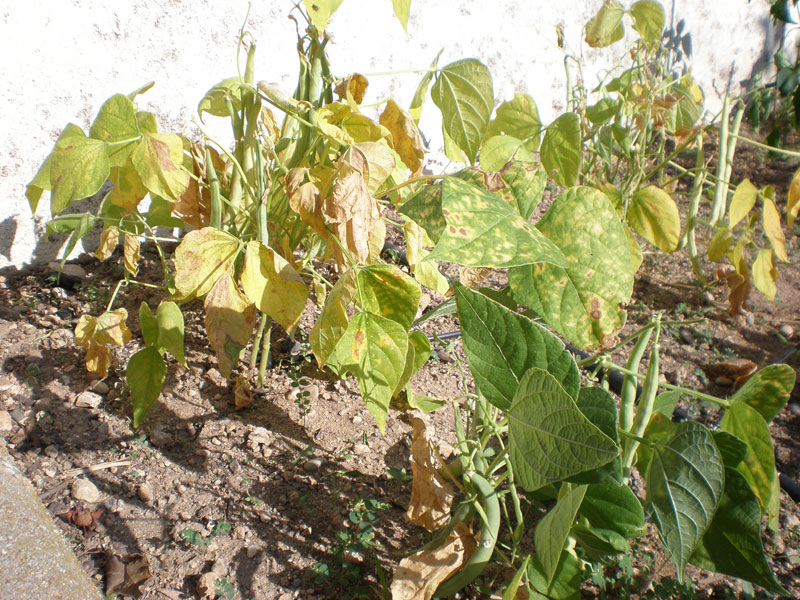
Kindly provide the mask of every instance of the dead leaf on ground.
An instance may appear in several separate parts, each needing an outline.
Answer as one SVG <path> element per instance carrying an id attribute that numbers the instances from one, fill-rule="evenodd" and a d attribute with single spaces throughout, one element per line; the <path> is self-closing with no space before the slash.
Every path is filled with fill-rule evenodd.
<path id="1" fill-rule="evenodd" d="M 427 436 L 425 423 L 419 417 L 411 417 L 410 421 L 413 429 L 411 466 L 413 474 L 412 495 L 405 517 L 408 521 L 421 526 L 431 532 L 438 530 L 444 525 L 449 516 L 454 494 L 452 486 L 441 477 L 438 472 L 438 463 L 431 450 Z"/>
<path id="2" fill-rule="evenodd" d="M 758 365 L 749 359 L 737 358 L 716 363 L 710 366 L 709 369 L 717 378 L 718 383 L 739 386 L 758 370 Z"/>
<path id="3" fill-rule="evenodd" d="M 125 595 L 139 596 L 142 592 L 141 587 L 151 576 L 149 562 L 146 556 L 142 554 L 132 554 L 121 558 L 107 550 L 106 555 L 106 596 L 115 593 Z"/>
<path id="4" fill-rule="evenodd" d="M 433 550 L 420 552 L 401 560 L 394 572 L 394 576 L 390 589 L 392 600 L 430 600 L 440 584 L 460 569 L 463 564 L 474 553 L 476 546 L 474 537 L 464 523 L 460 523 L 441 547 Z"/>
<path id="5" fill-rule="evenodd" d="M 253 401 L 253 397 L 251 387 L 248 381 L 240 378 L 236 382 L 234 389 L 235 410 L 240 410 L 250 405 Z"/>

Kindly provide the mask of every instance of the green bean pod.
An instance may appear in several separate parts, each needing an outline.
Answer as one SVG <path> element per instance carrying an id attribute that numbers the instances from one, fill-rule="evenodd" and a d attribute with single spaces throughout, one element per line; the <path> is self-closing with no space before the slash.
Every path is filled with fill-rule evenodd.
<path id="1" fill-rule="evenodd" d="M 641 438 L 644 434 L 651 418 L 659 384 L 659 347 L 657 334 L 656 339 L 651 349 L 650 357 L 646 375 L 643 386 L 643 392 L 637 410 L 631 433 L 635 436 Z M 632 439 L 625 449 L 623 460 L 623 466 L 626 471 L 630 469 L 639 444 L 638 440 Z"/>
<path id="2" fill-rule="evenodd" d="M 482 476 L 476 473 L 471 475 L 471 480 L 477 489 L 481 503 L 487 518 L 482 527 L 479 544 L 475 552 L 460 571 L 440 585 L 434 595 L 441 597 L 449 597 L 464 588 L 482 573 L 492 556 L 497 540 L 501 518 L 499 499 L 492 485 Z"/>
<path id="3" fill-rule="evenodd" d="M 619 420 L 619 429 L 626 431 L 630 431 L 633 423 L 634 409 L 637 387 L 637 378 L 631 374 L 625 374 L 623 380 L 620 398 L 621 398 Z M 637 373 L 647 345 L 652 334 L 652 326 L 640 333 L 638 339 L 631 352 L 626 368 L 633 373 Z"/>

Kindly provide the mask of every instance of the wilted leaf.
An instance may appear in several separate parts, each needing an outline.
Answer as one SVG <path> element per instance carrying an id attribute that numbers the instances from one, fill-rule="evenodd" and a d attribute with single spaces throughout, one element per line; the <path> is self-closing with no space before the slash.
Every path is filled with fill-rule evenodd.
<path id="1" fill-rule="evenodd" d="M 99 260 L 106 260 L 113 252 L 118 244 L 119 238 L 119 229 L 113 225 L 107 225 L 101 235 L 100 243 L 95 253 L 95 257 Z"/>
<path id="2" fill-rule="evenodd" d="M 368 165 L 368 170 L 367 187 L 372 196 L 388 180 L 396 166 L 395 156 L 386 144 L 382 142 L 361 142 L 354 147 L 363 154 L 367 161 Z"/>
<path id="3" fill-rule="evenodd" d="M 748 273 L 740 274 L 733 270 L 730 270 L 723 273 L 722 277 L 725 279 L 729 289 L 728 300 L 731 313 L 735 315 L 742 314 L 743 312 L 744 303 L 749 295 L 750 287 Z"/>
<path id="4" fill-rule="evenodd" d="M 773 263 L 773 252 L 769 249 L 759 249 L 757 257 L 753 264 L 752 271 L 754 285 L 768 300 L 773 301 L 777 292 L 776 283 L 778 276 L 778 272 Z"/>
<path id="5" fill-rule="evenodd" d="M 192 155 L 192 168 L 195 177 L 190 178 L 186 191 L 175 201 L 171 205 L 171 211 L 173 215 L 183 220 L 186 224 L 199 229 L 209 225 L 211 213 L 211 197 L 210 190 L 204 185 L 199 184 L 207 181 L 205 159 L 206 148 L 199 144 L 194 144 Z M 217 151 L 212 148 L 207 148 L 211 154 L 213 165 L 219 178 L 224 178 L 225 165 Z"/>
<path id="6" fill-rule="evenodd" d="M 140 242 L 137 236 L 125 233 L 124 242 L 123 246 L 124 250 L 124 265 L 125 269 L 132 277 L 136 277 L 138 273 L 140 254 Z"/>
<path id="7" fill-rule="evenodd" d="M 355 104 L 360 105 L 362 102 L 368 87 L 368 82 L 366 77 L 359 73 L 355 73 L 337 82 L 334 92 L 342 98 L 348 100 L 352 99 Z"/>
<path id="8" fill-rule="evenodd" d="M 626 217 L 627 222 L 635 231 L 649 242 L 665 252 L 670 253 L 677 249 L 680 237 L 680 215 L 677 205 L 667 192 L 656 186 L 652 185 L 638 190 L 633 196 L 627 210 Z"/>
<path id="9" fill-rule="evenodd" d="M 188 232 L 175 251 L 175 286 L 180 300 L 187 300 L 204 296 L 224 273 L 228 272 L 240 249 L 240 244 L 237 238 L 223 231 L 209 227 Z"/>
<path id="10" fill-rule="evenodd" d="M 235 76 L 223 80 L 207 91 L 197 107 L 197 111 L 201 118 L 203 112 L 220 117 L 229 117 L 230 115 L 226 100 L 229 99 L 236 111 L 240 111 L 242 107 L 242 82 L 239 76 Z"/>
<path id="11" fill-rule="evenodd" d="M 145 187 L 151 192 L 165 198 L 176 199 L 185 192 L 189 181 L 189 174 L 182 169 L 183 159 L 183 143 L 180 136 L 173 134 L 159 134 L 145 133 L 131 154 L 131 160 Z"/>
<path id="12" fill-rule="evenodd" d="M 227 379 L 238 361 L 243 350 L 250 339 L 255 322 L 256 308 L 239 290 L 229 272 L 220 277 L 206 296 L 204 303 L 206 328 L 210 343 L 217 355 L 220 371 Z"/>
<path id="13" fill-rule="evenodd" d="M 780 222 L 780 213 L 774 201 L 770 198 L 765 196 L 763 199 L 763 205 L 762 220 L 764 231 L 770 242 L 776 257 L 783 262 L 789 262 L 788 256 L 786 251 L 785 238 Z"/>
<path id="14" fill-rule="evenodd" d="M 392 600 L 431 600 L 439 585 L 460 569 L 473 553 L 476 546 L 475 539 L 464 524 L 460 523 L 441 546 L 433 550 L 423 551 L 401 560 L 394 572 L 394 577 L 390 587 Z"/>
<path id="15" fill-rule="evenodd" d="M 423 150 L 424 146 L 422 139 L 411 115 L 403 110 L 393 99 L 389 99 L 383 112 L 380 117 L 379 122 L 391 132 L 392 146 L 403 162 L 411 171 L 414 177 L 422 171 L 422 163 L 424 156 Z"/>
<path id="16" fill-rule="evenodd" d="M 734 381 L 740 381 L 742 384 L 747 378 L 758 370 L 757 364 L 748 359 L 738 358 L 728 360 L 715 363 L 711 366 L 711 370 L 714 375 L 727 377 Z"/>
<path id="17" fill-rule="evenodd" d="M 354 112 L 348 104 L 340 102 L 334 102 L 325 105 L 316 111 L 317 121 L 316 126 L 326 135 L 345 144 L 351 144 L 369 141 L 378 141 L 390 135 L 389 130 L 358 112 Z"/>
<path id="18" fill-rule="evenodd" d="M 106 595 L 110 597 L 115 594 L 138 596 L 142 593 L 141 587 L 151 576 L 148 558 L 142 554 L 133 554 L 120 557 L 106 550 Z"/>
<path id="19" fill-rule="evenodd" d="M 585 40 L 588 45 L 595 48 L 608 46 L 622 38 L 624 34 L 624 28 L 622 24 L 622 19 L 624 15 L 624 8 L 620 3 L 610 0 L 606 0 L 598 12 L 585 26 Z"/>
<path id="20" fill-rule="evenodd" d="M 454 496 L 454 489 L 438 474 L 438 461 L 431 449 L 427 435 L 425 422 L 419 418 L 411 416 L 410 421 L 412 427 L 411 464 L 413 476 L 411 501 L 405 515 L 406 520 L 422 527 L 430 532 L 434 532 L 443 526 L 447 521 Z"/>
<path id="21" fill-rule="evenodd" d="M 729 228 L 733 228 L 737 224 L 750 212 L 755 205 L 758 195 L 758 189 L 751 183 L 749 179 L 746 179 L 741 182 L 737 186 L 730 204 L 728 223 Z"/>
<path id="22" fill-rule="evenodd" d="M 460 149 L 464 151 L 469 161 L 473 164 L 489 121 L 494 103 L 491 75 L 487 67 L 475 59 L 465 59 L 447 65 L 439 71 L 432 89 L 432 99 L 442 113 L 444 130 Z"/>
<path id="23" fill-rule="evenodd" d="M 249 299 L 258 306 L 259 310 L 272 318 L 291 336 L 302 314 L 309 292 L 301 277 L 287 261 L 273 250 L 257 241 L 251 241 L 246 246 L 244 266 L 241 276 L 242 288 Z"/>
<path id="24" fill-rule="evenodd" d="M 318 187 L 312 182 L 304 182 L 307 169 L 299 168 L 289 170 L 285 177 L 285 188 L 291 209 L 300 216 L 301 221 L 312 228 L 323 239 L 327 238 L 328 234 L 322 214 L 322 201 Z"/>
<path id="25" fill-rule="evenodd" d="M 240 410 L 252 404 L 253 398 L 251 387 L 248 381 L 242 378 L 236 380 L 234 388 L 234 401 L 236 410 Z"/>
<path id="26" fill-rule="evenodd" d="M 375 223 L 380 217 L 380 211 L 376 200 L 370 196 L 369 191 L 362 175 L 356 170 L 336 180 L 332 195 L 324 201 L 323 216 L 341 243 L 347 250 L 354 261 L 359 264 L 364 264 L 369 256 L 369 237 Z M 337 244 L 334 248 L 334 254 L 338 268 L 342 270 L 351 265 Z"/>

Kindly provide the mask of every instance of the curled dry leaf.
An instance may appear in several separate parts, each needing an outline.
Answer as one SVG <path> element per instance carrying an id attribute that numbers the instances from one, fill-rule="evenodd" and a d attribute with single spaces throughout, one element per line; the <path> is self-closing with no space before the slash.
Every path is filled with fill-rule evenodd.
<path id="1" fill-rule="evenodd" d="M 319 190 L 313 182 L 304 182 L 306 169 L 296 168 L 290 170 L 285 177 L 285 183 L 291 209 L 300 216 L 301 221 L 312 228 L 322 239 L 328 239 L 328 233 L 322 215 L 322 202 Z"/>
<path id="2" fill-rule="evenodd" d="M 323 207 L 323 213 L 326 221 L 349 254 L 359 264 L 364 264 L 368 259 L 370 252 L 369 238 L 375 224 L 380 218 L 381 214 L 376 200 L 370 196 L 364 177 L 357 171 L 353 171 L 347 175 L 336 180 L 331 197 L 327 198 Z M 335 260 L 340 270 L 345 270 L 350 264 L 339 245 L 334 247 Z"/>
<path id="3" fill-rule="evenodd" d="M 422 171 L 424 154 L 423 150 L 424 146 L 420 133 L 411 115 L 398 106 L 395 101 L 390 99 L 379 119 L 379 123 L 388 129 L 392 136 L 392 147 L 398 154 L 403 162 L 411 171 L 414 177 Z"/>
<path id="4" fill-rule="evenodd" d="M 142 554 L 128 555 L 122 558 L 110 552 L 106 552 L 106 595 L 117 594 L 136 596 L 141 594 L 141 587 L 151 576 L 148 558 Z"/>
<path id="5" fill-rule="evenodd" d="M 460 274 L 459 278 L 461 283 L 468 288 L 477 288 L 485 279 L 491 273 L 492 269 L 487 267 L 470 267 L 462 266 L 460 270 Z"/>
<path id="6" fill-rule="evenodd" d="M 235 406 L 236 410 L 240 410 L 250 405 L 253 401 L 252 391 L 249 382 L 244 379 L 240 378 L 235 382 L 234 393 Z"/>
<path id="7" fill-rule="evenodd" d="M 737 358 L 716 363 L 710 366 L 709 371 L 718 378 L 723 378 L 737 387 L 744 383 L 746 380 L 758 370 L 758 365 L 749 359 Z"/>
<path id="8" fill-rule="evenodd" d="M 76 326 L 75 333 L 76 342 L 87 350 L 86 360 L 87 371 L 98 374 L 101 380 L 107 376 L 111 360 L 111 352 L 109 346 L 124 346 L 130 339 L 132 334 L 126 325 L 127 313 L 125 309 L 121 308 L 113 311 L 107 311 L 96 318 L 90 315 L 83 315 Z"/>
<path id="9" fill-rule="evenodd" d="M 134 235 L 126 234 L 124 238 L 124 265 L 125 269 L 132 277 L 136 277 L 138 273 L 140 254 L 140 239 Z"/>
<path id="10" fill-rule="evenodd" d="M 110 257 L 118 244 L 119 236 L 119 229 L 115 226 L 111 225 L 106 227 L 102 233 L 99 245 L 95 253 L 95 257 L 99 260 L 105 260 Z"/>
<path id="11" fill-rule="evenodd" d="M 215 284 L 204 300 L 205 324 L 209 340 L 218 357 L 220 372 L 227 378 L 237 363 L 243 350 L 250 338 L 255 323 L 256 309 L 254 304 L 240 292 L 230 273 L 225 273 Z"/>
<path id="12" fill-rule="evenodd" d="M 207 183 L 205 159 L 205 150 L 201 144 L 195 143 L 192 148 L 193 173 L 195 177 L 190 178 L 187 189 L 171 206 L 172 215 L 182 220 L 188 225 L 199 229 L 208 226 L 210 222 L 211 209 L 210 192 L 207 185 L 200 185 L 201 181 Z M 225 165 L 216 149 L 209 148 L 213 164 L 219 178 L 224 178 Z"/>
<path id="13" fill-rule="evenodd" d="M 368 80 L 363 74 L 355 73 L 338 82 L 334 90 L 337 95 L 342 98 L 348 99 L 348 95 L 357 104 L 361 104 L 368 88 Z"/>
<path id="14" fill-rule="evenodd" d="M 454 494 L 452 486 L 445 481 L 439 474 L 437 460 L 432 453 L 426 432 L 425 422 L 417 417 L 411 417 L 411 423 L 413 430 L 411 463 L 413 475 L 412 494 L 408 509 L 405 515 L 407 520 L 423 527 L 431 532 L 436 531 L 444 525 L 449 516 Z"/>
<path id="15" fill-rule="evenodd" d="M 433 550 L 420 552 L 402 560 L 394 572 L 394 576 L 390 589 L 392 600 L 430 600 L 440 584 L 461 568 L 465 561 L 469 559 L 476 547 L 475 540 L 464 523 L 459 523 L 442 546 Z"/>
<path id="16" fill-rule="evenodd" d="M 738 315 L 743 314 L 744 304 L 750 292 L 750 286 L 749 277 L 742 275 L 729 267 L 727 268 L 721 268 L 717 270 L 717 279 L 726 281 L 729 289 L 728 300 L 730 308 L 730 312 L 734 315 Z"/>

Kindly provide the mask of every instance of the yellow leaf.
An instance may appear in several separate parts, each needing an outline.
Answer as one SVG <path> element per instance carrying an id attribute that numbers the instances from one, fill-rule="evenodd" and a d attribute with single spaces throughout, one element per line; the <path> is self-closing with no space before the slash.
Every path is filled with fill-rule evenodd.
<path id="1" fill-rule="evenodd" d="M 114 185 L 111 194 L 111 202 L 116 206 L 120 206 L 123 210 L 124 214 L 129 214 L 133 212 L 148 192 L 130 160 L 124 167 L 115 167 L 110 170 L 110 179 Z"/>
<path id="2" fill-rule="evenodd" d="M 320 36 L 327 26 L 331 15 L 338 9 L 343 0 L 304 0 L 305 7 L 310 17 Z"/>
<path id="3" fill-rule="evenodd" d="M 107 345 L 124 346 L 131 339 L 132 335 L 126 325 L 127 311 L 123 308 L 112 311 L 107 311 L 98 317 L 96 322 L 96 326 L 92 338 L 98 343 Z"/>
<path id="4" fill-rule="evenodd" d="M 394 572 L 394 576 L 390 589 L 392 600 L 430 600 L 441 583 L 461 568 L 464 563 L 474 551 L 476 545 L 473 537 L 464 523 L 459 523 L 443 545 L 433 550 L 419 552 L 401 560 Z"/>
<path id="5" fill-rule="evenodd" d="M 436 260 L 422 260 L 430 253 L 424 248 L 427 235 L 419 225 L 409 219 L 403 226 L 406 243 L 407 260 L 409 264 L 411 272 L 420 284 L 444 295 L 451 288 L 447 278 L 439 271 Z M 428 239 L 428 246 L 434 245 Z"/>
<path id="6" fill-rule="evenodd" d="M 386 241 L 386 224 L 382 219 L 378 219 L 374 223 L 373 227 L 369 235 L 369 254 L 367 262 L 373 264 L 381 262 L 380 256 Z"/>
<path id="7" fill-rule="evenodd" d="M 368 164 L 368 174 L 361 173 L 365 176 L 370 194 L 374 194 L 386 181 L 391 175 L 396 165 L 394 156 L 387 146 L 382 142 L 363 142 L 356 145 L 355 148 L 362 152 L 366 159 Z"/>
<path id="8" fill-rule="evenodd" d="M 204 303 L 206 330 L 212 347 L 217 354 L 220 372 L 227 378 L 230 376 L 251 336 L 256 316 L 256 307 L 239 290 L 229 271 L 220 277 L 206 296 Z"/>
<path id="9" fill-rule="evenodd" d="M 76 342 L 87 350 L 86 359 L 87 370 L 98 375 L 102 378 L 107 375 L 111 360 L 110 345 L 123 346 L 131 339 L 131 333 L 125 323 L 127 316 L 127 311 L 121 308 L 114 311 L 108 311 L 96 318 L 90 315 L 83 315 L 76 326 L 75 333 Z"/>
<path id="10" fill-rule="evenodd" d="M 102 379 L 108 375 L 108 370 L 110 366 L 112 355 L 109 347 L 101 344 L 92 343 L 88 346 L 85 360 L 86 362 L 87 371 L 94 373 Z"/>
<path id="11" fill-rule="evenodd" d="M 786 250 L 785 239 L 780 220 L 780 213 L 774 201 L 768 197 L 764 197 L 763 204 L 762 220 L 764 231 L 770 242 L 776 257 L 783 262 L 789 262 Z"/>
<path id="12" fill-rule="evenodd" d="M 746 216 L 755 205 L 758 194 L 758 189 L 751 183 L 749 179 L 744 179 L 737 187 L 732 198 L 729 211 L 729 222 L 728 226 L 732 228 Z"/>
<path id="13" fill-rule="evenodd" d="M 411 463 L 413 475 L 412 492 L 410 503 L 405 515 L 406 520 L 422 527 L 431 532 L 435 531 L 445 524 L 449 516 L 454 494 L 452 486 L 439 475 L 437 461 L 433 454 L 427 437 L 425 423 L 419 417 L 411 417 L 410 421 L 413 429 L 411 452 Z"/>
<path id="14" fill-rule="evenodd" d="M 124 238 L 124 265 L 126 270 L 131 276 L 136 277 L 138 273 L 140 254 L 140 241 L 135 235 L 126 234 Z"/>
<path id="15" fill-rule="evenodd" d="M 285 178 L 285 187 L 289 200 L 290 208 L 299 215 L 301 221 L 312 228 L 323 240 L 329 236 L 322 215 L 322 203 L 318 187 L 310 181 L 303 184 L 305 169 L 296 168 L 289 171 Z"/>
<path id="16" fill-rule="evenodd" d="M 320 367 L 324 367 L 327 363 L 337 344 L 347 328 L 349 320 L 347 310 L 354 298 L 357 290 L 355 280 L 355 274 L 353 270 L 349 270 L 341 275 L 339 279 L 328 294 L 322 311 L 311 331 L 309 337 L 309 343 Z"/>
<path id="17" fill-rule="evenodd" d="M 300 319 L 309 293 L 305 284 L 299 275 L 289 263 L 272 249 L 255 240 L 247 243 L 244 265 L 241 277 L 242 288 L 249 299 L 254 302 L 261 312 L 268 315 L 291 335 Z"/>
<path id="18" fill-rule="evenodd" d="M 626 238 L 631 257 L 632 272 L 635 274 L 641 266 L 643 262 L 643 255 L 638 242 L 629 228 L 625 227 Z"/>
<path id="19" fill-rule="evenodd" d="M 211 227 L 189 232 L 183 239 L 175 251 L 175 283 L 178 299 L 182 301 L 204 296 L 224 273 L 228 272 L 240 249 L 239 240 L 228 233 Z"/>
<path id="20" fill-rule="evenodd" d="M 753 264 L 752 271 L 753 281 L 755 286 L 768 300 L 773 301 L 776 294 L 776 282 L 778 278 L 778 272 L 773 263 L 773 254 L 771 249 L 760 249 L 756 259 Z"/>
<path id="21" fill-rule="evenodd" d="M 189 175 L 182 167 L 183 163 L 183 142 L 180 136 L 173 134 L 156 134 L 145 132 L 131 155 L 131 160 L 144 186 L 150 191 L 166 199 L 176 199 L 184 193 L 188 185 Z"/>
<path id="22" fill-rule="evenodd" d="M 240 410 L 250 405 L 253 401 L 253 397 L 251 387 L 248 381 L 242 378 L 238 378 L 234 387 L 234 395 L 235 409 Z"/>
<path id="23" fill-rule="evenodd" d="M 365 96 L 368 85 L 367 79 L 363 74 L 355 73 L 343 79 L 338 82 L 334 90 L 340 97 L 353 102 L 357 105 L 361 104 Z"/>
<path id="24" fill-rule="evenodd" d="M 789 189 L 787 199 L 787 223 L 788 227 L 792 227 L 797 216 L 800 211 L 800 169 L 797 170 L 793 177 Z"/>
<path id="25" fill-rule="evenodd" d="M 717 229 L 707 247 L 707 252 L 708 260 L 715 262 L 721 259 L 727 252 L 733 241 L 733 236 L 731 231 L 727 228 L 724 227 Z"/>
<path id="26" fill-rule="evenodd" d="M 99 260 L 105 260 L 112 254 L 118 243 L 119 239 L 119 230 L 116 226 L 108 225 L 101 234 L 101 239 L 98 247 L 95 253 L 95 257 Z"/>
<path id="27" fill-rule="evenodd" d="M 394 100 L 390 99 L 380 117 L 379 122 L 391 132 L 393 149 L 397 152 L 403 162 L 412 172 L 412 176 L 418 175 L 422 170 L 424 154 L 423 150 L 424 146 L 420 133 L 411 115 L 402 109 Z"/>

